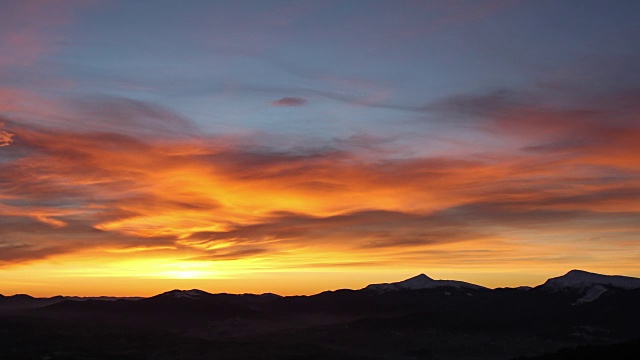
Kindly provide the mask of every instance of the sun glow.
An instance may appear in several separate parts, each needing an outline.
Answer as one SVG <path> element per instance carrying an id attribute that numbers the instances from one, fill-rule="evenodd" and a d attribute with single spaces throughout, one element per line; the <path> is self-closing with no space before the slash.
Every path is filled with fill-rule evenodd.
<path id="1" fill-rule="evenodd" d="M 158 273 L 159 277 L 163 278 L 184 279 L 197 279 L 206 278 L 210 277 L 211 273 L 207 271 L 197 270 L 171 270 L 163 273 Z"/>
<path id="2" fill-rule="evenodd" d="M 157 269 L 150 270 L 147 276 L 150 277 L 164 279 L 208 279 L 221 277 L 222 273 L 218 270 L 212 269 L 214 264 L 210 262 L 196 262 L 198 261 L 188 262 L 180 261 L 167 264 L 159 264 Z"/>

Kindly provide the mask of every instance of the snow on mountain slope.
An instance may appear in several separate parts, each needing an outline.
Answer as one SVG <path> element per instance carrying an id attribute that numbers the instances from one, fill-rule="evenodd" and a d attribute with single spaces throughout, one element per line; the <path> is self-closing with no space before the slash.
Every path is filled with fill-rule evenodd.
<path id="1" fill-rule="evenodd" d="M 444 287 L 450 287 L 470 289 L 484 289 L 484 287 L 477 285 L 460 281 L 452 280 L 435 280 L 423 274 L 421 274 L 414 277 L 398 282 L 393 283 L 371 284 L 364 288 L 367 290 L 371 290 L 380 292 L 402 290 L 430 289 Z"/>
<path id="2" fill-rule="evenodd" d="M 605 275 L 587 272 L 580 270 L 571 270 L 565 275 L 549 279 L 537 288 L 547 291 L 569 291 L 579 294 L 575 304 L 579 304 L 591 302 L 597 299 L 611 288 L 628 289 L 640 289 L 640 278 L 614 275 Z"/>
<path id="3" fill-rule="evenodd" d="M 640 278 L 636 278 L 624 276 L 612 275 L 604 275 L 578 270 L 572 270 L 562 276 L 549 279 L 540 287 L 547 289 L 576 288 L 583 288 L 591 287 L 595 285 L 601 285 L 625 289 L 635 289 L 640 288 Z"/>
<path id="4" fill-rule="evenodd" d="M 598 284 L 597 284 L 593 286 L 586 289 L 586 290 L 582 295 L 575 303 L 578 304 L 591 302 L 599 298 L 604 292 L 608 291 L 608 288 L 602 285 Z"/>

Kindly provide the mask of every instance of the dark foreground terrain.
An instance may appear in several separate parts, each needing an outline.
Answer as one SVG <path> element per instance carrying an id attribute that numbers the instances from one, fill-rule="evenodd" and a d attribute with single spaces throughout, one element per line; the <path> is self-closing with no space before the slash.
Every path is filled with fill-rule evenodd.
<path id="1" fill-rule="evenodd" d="M 176 290 L 145 299 L 71 299 L 62 297 L 38 299 L 23 295 L 0 298 L 0 359 L 349 359 L 511 359 L 528 357 L 534 359 L 640 359 L 640 309 L 640 280 L 626 277 L 610 277 L 578 271 L 573 271 L 535 288 L 489 289 L 462 282 L 433 280 L 423 275 L 398 283 L 372 285 L 360 290 L 340 290 L 309 296 L 281 297 L 273 294 L 251 295 L 211 294 L 197 290 L 182 291 Z"/>

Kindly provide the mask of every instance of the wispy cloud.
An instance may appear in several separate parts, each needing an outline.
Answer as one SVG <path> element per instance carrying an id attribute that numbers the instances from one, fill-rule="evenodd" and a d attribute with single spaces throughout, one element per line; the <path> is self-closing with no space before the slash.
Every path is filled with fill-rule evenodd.
<path id="1" fill-rule="evenodd" d="M 0 131 L 0 146 L 6 146 L 11 145 L 12 141 L 13 143 L 12 137 L 13 139 L 14 134 L 4 131 Z"/>

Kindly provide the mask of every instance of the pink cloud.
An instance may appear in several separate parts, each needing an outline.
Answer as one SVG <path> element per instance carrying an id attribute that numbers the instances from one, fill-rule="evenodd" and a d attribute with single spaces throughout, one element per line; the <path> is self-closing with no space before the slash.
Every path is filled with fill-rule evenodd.
<path id="1" fill-rule="evenodd" d="M 85 6 L 88 2 L 57 0 L 32 2 L 28 1 L 13 1 L 3 2 L 2 11 L 0 15 L 0 67 L 15 66 L 30 66 L 55 47 L 54 43 L 61 39 L 63 27 L 72 21 L 74 11 L 80 6 Z"/>

